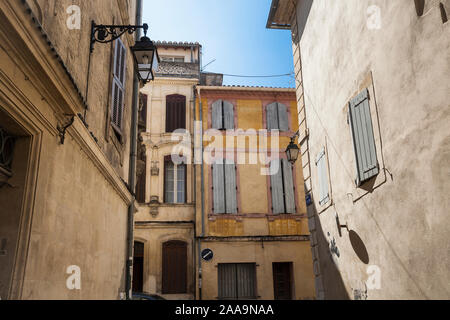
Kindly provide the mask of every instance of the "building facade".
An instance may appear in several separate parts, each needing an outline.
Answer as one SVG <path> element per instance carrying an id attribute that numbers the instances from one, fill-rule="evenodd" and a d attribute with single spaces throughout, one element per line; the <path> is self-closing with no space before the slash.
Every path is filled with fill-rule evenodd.
<path id="1" fill-rule="evenodd" d="M 182 137 L 186 142 L 184 148 L 190 151 L 193 147 L 192 141 L 194 120 L 194 86 L 200 82 L 200 58 L 201 46 L 197 43 L 156 42 L 161 62 L 155 80 L 141 90 L 143 104 L 141 112 L 141 121 L 140 146 L 138 170 L 138 193 L 139 206 L 135 218 L 135 229 L 134 286 L 134 290 L 158 294 L 168 299 L 195 299 L 194 239 L 194 224 L 195 206 L 193 180 L 194 174 L 193 165 L 186 160 L 174 163 L 171 156 Z"/>
<path id="2" fill-rule="evenodd" d="M 117 0 L 77 1 L 78 6 L 67 0 L 58 1 L 36 0 L 9 0 L 0 2 L 0 179 L 0 299 L 117 299 L 124 296 L 126 281 L 128 210 L 133 198 L 127 184 L 129 180 L 131 113 L 133 106 L 133 59 L 128 48 L 134 44 L 134 36 L 127 34 L 109 44 L 95 44 L 94 51 L 90 53 L 91 21 L 101 24 L 136 24 L 140 1 Z"/>
<path id="3" fill-rule="evenodd" d="M 297 163 L 294 167 L 286 160 L 285 147 L 298 128 L 296 113 L 297 107 L 294 89 L 234 87 L 224 86 L 198 86 L 197 90 L 195 143 L 196 191 L 197 294 L 200 299 L 287 299 L 314 299 L 313 271 L 308 229 L 301 163 Z"/>
<path id="4" fill-rule="evenodd" d="M 319 0 L 295 1 L 273 0 L 267 28 L 291 29 L 292 35 L 296 77 L 300 143 L 303 160 L 306 194 L 311 200 L 308 211 L 315 272 L 317 298 L 325 299 L 448 299 L 450 295 L 449 250 L 449 235 L 448 215 L 450 186 L 448 181 L 449 169 L 450 136 L 447 128 L 450 118 L 450 58 L 449 1 L 371 1 L 349 0 L 344 2 Z"/>

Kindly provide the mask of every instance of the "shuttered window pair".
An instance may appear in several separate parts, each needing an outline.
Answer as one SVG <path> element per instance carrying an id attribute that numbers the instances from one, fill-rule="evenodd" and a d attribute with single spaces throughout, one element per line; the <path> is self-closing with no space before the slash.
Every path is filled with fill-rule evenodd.
<path id="1" fill-rule="evenodd" d="M 213 103 L 212 108 L 212 128 L 219 130 L 231 130 L 235 128 L 234 121 L 234 105 L 229 102 L 221 100 L 218 100 Z"/>
<path id="2" fill-rule="evenodd" d="M 125 92 L 126 68 L 126 56 L 127 52 L 125 47 L 123 43 L 119 38 L 115 42 L 114 60 L 113 75 L 112 87 L 111 112 L 111 122 L 113 127 L 120 133 L 122 132 L 124 106 Z"/>
<path id="3" fill-rule="evenodd" d="M 186 97 L 182 95 L 168 95 L 166 98 L 166 132 L 171 133 L 178 129 L 186 129 Z"/>
<path id="4" fill-rule="evenodd" d="M 378 175 L 379 171 L 374 134 L 369 101 L 369 91 L 366 89 L 350 101 L 349 106 L 349 121 L 351 128 L 356 162 L 357 176 L 355 181 L 357 186 L 377 175 Z"/>
<path id="5" fill-rule="evenodd" d="M 229 300 L 246 299 L 256 299 L 256 263 L 243 263 L 239 264 L 218 264 L 218 287 L 219 299 Z"/>
<path id="6" fill-rule="evenodd" d="M 171 204 L 182 203 L 186 203 L 187 168 L 186 164 L 176 164 L 172 162 L 171 156 L 166 156 L 164 163 L 164 202 Z"/>
<path id="7" fill-rule="evenodd" d="M 228 159 L 224 160 L 221 159 L 216 161 L 212 166 L 213 194 L 213 213 L 218 214 L 235 214 L 238 212 L 237 201 L 236 166 L 233 161 Z"/>
<path id="8" fill-rule="evenodd" d="M 272 214 L 296 214 L 295 197 L 295 191 L 293 177 L 293 168 L 291 164 L 285 159 L 279 159 L 270 161 L 270 172 L 275 174 L 271 175 L 272 210 Z"/>
<path id="9" fill-rule="evenodd" d="M 327 170 L 327 168 L 326 153 L 324 148 L 319 154 L 316 159 L 316 164 L 318 175 L 319 198 L 319 204 L 322 205 L 326 204 L 330 199 L 329 192 L 329 188 Z"/>
<path id="10" fill-rule="evenodd" d="M 266 108 L 266 112 L 267 130 L 278 130 L 282 132 L 286 132 L 289 131 L 289 122 L 288 111 L 287 107 L 283 104 L 276 102 L 275 103 L 269 104 Z"/>

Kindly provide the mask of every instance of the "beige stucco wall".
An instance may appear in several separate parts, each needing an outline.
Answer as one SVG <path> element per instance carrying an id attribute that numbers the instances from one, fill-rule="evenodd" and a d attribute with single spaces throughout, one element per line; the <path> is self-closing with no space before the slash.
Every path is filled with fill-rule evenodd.
<path id="1" fill-rule="evenodd" d="M 98 61 L 109 61 L 110 46 L 95 45 L 91 73 L 91 87 L 87 102 L 90 107 L 87 118 L 88 130 L 76 115 L 73 124 L 67 129 L 64 145 L 60 144 L 57 128 L 68 120 L 65 114 L 83 113 L 83 103 L 89 45 L 90 19 L 95 19 L 99 22 L 110 22 L 111 16 L 134 16 L 134 12 L 124 12 L 125 1 L 118 1 L 119 6 L 112 6 L 111 1 L 80 2 L 82 17 L 81 30 L 69 30 L 66 26 L 66 8 L 73 3 L 69 1 L 30 1 L 35 20 L 39 20 L 56 51 L 52 50 L 21 1 L 1 1 L 0 8 L 0 104 L 3 119 L 18 124 L 29 138 L 28 161 L 25 168 L 17 168 L 19 176 L 26 175 L 25 191 L 20 209 L 10 213 L 20 216 L 19 236 L 8 248 L 8 255 L 13 255 L 16 262 L 8 296 L 1 299 L 118 299 L 125 290 L 125 272 L 127 233 L 127 209 L 131 202 L 131 196 L 123 180 L 128 181 L 129 139 L 125 139 L 120 151 L 113 155 L 114 144 L 105 137 L 105 130 L 109 123 L 107 114 L 110 106 L 108 96 L 110 65 Z M 67 269 L 71 265 L 79 266 L 81 273 L 81 290 L 69 290 L 65 283 L 68 278 Z M 130 119 L 133 62 L 129 60 L 127 93 L 124 119 Z M 80 95 L 61 64 L 62 60 L 80 90 Z M 125 131 L 129 131 L 129 120 L 125 120 Z M 91 135 L 91 132 L 99 139 L 97 144 Z M 127 1 L 132 7 L 136 1 Z"/>
<path id="2" fill-rule="evenodd" d="M 450 293 L 448 209 L 450 205 L 449 199 L 450 137 L 448 129 L 450 92 L 450 25 L 442 23 L 438 6 L 430 7 L 422 18 L 417 17 L 413 1 L 363 1 L 359 0 L 337 1 L 298 1 L 298 19 L 307 122 L 310 134 L 310 155 L 313 160 L 323 146 L 327 148 L 332 199 L 332 206 L 321 207 L 315 203 L 317 237 L 321 250 L 319 255 L 321 274 L 326 298 L 356 298 L 360 292 L 369 299 L 449 299 Z M 347 124 L 348 101 L 364 88 L 369 88 L 372 118 L 375 131 L 377 153 L 381 171 L 370 192 L 355 187 L 355 161 L 350 130 Z M 344 229 L 341 238 L 336 227 L 335 212 L 339 215 L 342 224 L 347 224 L 362 240 L 357 249 L 351 244 L 348 231 Z M 367 10 L 371 4 L 380 10 L 381 29 L 370 29 L 367 24 Z M 373 272 L 368 270 L 372 265 L 380 271 L 381 286 L 377 289 L 366 288 L 365 282 Z M 311 160 L 313 194 L 317 200 L 317 170 Z M 330 258 L 329 241 L 335 239 L 340 255 Z M 365 264 L 356 254 L 367 249 L 368 259 Z M 448 1 L 442 1 L 449 12 L 450 8 Z M 342 286 L 344 291 L 335 290 Z"/>

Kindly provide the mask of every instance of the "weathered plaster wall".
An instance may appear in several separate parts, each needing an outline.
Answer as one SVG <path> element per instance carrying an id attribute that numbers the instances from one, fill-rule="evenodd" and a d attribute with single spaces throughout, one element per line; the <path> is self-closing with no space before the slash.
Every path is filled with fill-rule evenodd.
<path id="1" fill-rule="evenodd" d="M 299 28 L 307 120 L 310 133 L 310 155 L 313 160 L 323 146 L 327 148 L 329 167 L 329 180 L 332 190 L 332 206 L 321 207 L 315 202 L 316 222 L 321 230 L 322 248 L 327 248 L 331 240 L 335 239 L 340 255 L 332 254 L 332 259 L 322 255 L 322 272 L 326 297 L 345 297 L 331 294 L 341 278 L 350 298 L 387 299 L 449 299 L 450 293 L 448 209 L 450 205 L 449 199 L 450 137 L 448 126 L 450 118 L 450 55 L 450 24 L 443 24 L 438 6 L 431 7 L 423 17 L 417 17 L 413 1 L 363 1 L 359 0 L 335 1 L 316 0 L 299 2 L 297 15 Z M 381 172 L 369 192 L 355 186 L 355 163 L 351 136 L 347 121 L 348 101 L 364 88 L 370 89 L 371 111 Z M 380 289 L 367 288 L 365 284 L 372 272 L 367 272 L 370 266 L 379 267 L 381 283 Z M 368 28 L 368 7 L 372 5 L 380 10 L 381 28 Z M 336 227 L 335 212 L 339 215 L 342 224 L 347 224 L 352 233 L 344 229 L 341 238 Z M 312 162 L 313 195 L 317 199 L 317 170 Z M 326 273 L 337 268 L 339 277 Z M 329 250 L 324 250 L 325 254 L 331 255 Z M 449 3 L 444 1 L 448 12 Z"/>

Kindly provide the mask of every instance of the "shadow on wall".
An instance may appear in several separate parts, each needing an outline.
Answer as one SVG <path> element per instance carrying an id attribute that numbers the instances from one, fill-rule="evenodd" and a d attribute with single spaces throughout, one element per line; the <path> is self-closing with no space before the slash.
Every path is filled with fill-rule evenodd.
<path id="1" fill-rule="evenodd" d="M 311 205 L 307 207 L 308 212 L 308 216 L 315 220 L 315 231 L 318 247 L 320 276 L 322 277 L 322 282 L 324 290 L 324 300 L 350 300 L 350 298 L 345 287 L 341 274 L 334 260 L 339 260 L 340 253 L 335 243 L 328 235 L 328 233 L 323 230 L 318 214 L 317 214 L 313 200 Z"/>

